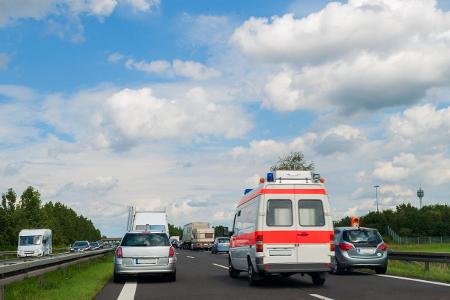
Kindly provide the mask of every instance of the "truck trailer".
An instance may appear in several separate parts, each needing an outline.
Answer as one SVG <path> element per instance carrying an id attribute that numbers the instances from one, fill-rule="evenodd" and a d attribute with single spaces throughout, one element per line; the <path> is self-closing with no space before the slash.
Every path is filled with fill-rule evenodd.
<path id="1" fill-rule="evenodd" d="M 201 249 L 210 250 L 214 242 L 214 228 L 210 228 L 209 223 L 205 222 L 195 222 L 184 225 L 183 231 L 182 242 L 182 247 L 185 249 L 189 249 L 194 250 Z"/>
<path id="2" fill-rule="evenodd" d="M 138 231 L 161 232 L 165 232 L 169 237 L 169 230 L 166 212 L 164 211 L 139 211 L 134 207 L 130 207 L 129 212 L 127 226 L 127 231 Z"/>

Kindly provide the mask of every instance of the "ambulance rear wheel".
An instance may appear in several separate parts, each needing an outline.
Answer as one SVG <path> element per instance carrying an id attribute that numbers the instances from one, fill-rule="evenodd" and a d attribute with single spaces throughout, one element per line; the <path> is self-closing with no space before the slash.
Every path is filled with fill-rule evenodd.
<path id="1" fill-rule="evenodd" d="M 237 278 L 239 276 L 240 272 L 238 270 L 234 269 L 234 266 L 233 268 L 232 263 L 230 257 L 228 261 L 229 262 L 229 266 L 228 268 L 229 272 L 229 276 L 233 278 Z"/>
<path id="2" fill-rule="evenodd" d="M 325 274 L 323 273 L 311 273 L 310 275 L 312 279 L 314 285 L 317 286 L 322 286 L 324 284 L 325 280 Z"/>
<path id="3" fill-rule="evenodd" d="M 258 284 L 261 280 L 261 276 L 256 272 L 255 271 L 253 267 L 251 262 L 249 260 L 248 265 L 248 279 L 249 285 L 251 285 L 253 286 Z"/>

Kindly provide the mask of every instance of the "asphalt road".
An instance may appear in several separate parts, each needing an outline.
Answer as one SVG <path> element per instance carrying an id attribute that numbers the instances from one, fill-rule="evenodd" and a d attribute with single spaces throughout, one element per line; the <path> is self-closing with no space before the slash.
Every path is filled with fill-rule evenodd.
<path id="1" fill-rule="evenodd" d="M 161 278 L 153 277 L 129 278 L 125 284 L 116 284 L 110 281 L 99 294 L 96 298 L 97 300 L 116 299 L 186 299 L 253 299 L 257 300 L 268 299 L 321 299 L 325 300 L 352 299 L 369 299 L 398 300 L 429 299 L 450 300 L 450 285 L 437 285 L 425 282 L 419 282 L 371 274 L 355 273 L 344 275 L 329 275 L 323 287 L 314 287 L 309 276 L 296 275 L 289 278 L 275 277 L 256 287 L 249 286 L 247 282 L 246 273 L 242 273 L 240 278 L 234 279 L 228 276 L 226 255 L 213 255 L 208 252 L 202 252 L 186 250 L 177 250 L 177 282 L 168 282 Z"/>

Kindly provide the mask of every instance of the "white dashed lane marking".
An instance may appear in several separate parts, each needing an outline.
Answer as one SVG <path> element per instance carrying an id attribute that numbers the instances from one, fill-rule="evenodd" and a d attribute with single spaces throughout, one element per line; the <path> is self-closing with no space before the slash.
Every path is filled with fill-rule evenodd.
<path id="1" fill-rule="evenodd" d="M 194 259 L 196 257 L 190 256 L 185 256 L 188 258 Z"/>
<path id="2" fill-rule="evenodd" d="M 229 267 L 218 264 L 212 263 L 212 265 L 222 268 L 229 270 L 228 269 L 228 268 Z"/>
<path id="3" fill-rule="evenodd" d="M 397 276 L 380 274 L 374 274 L 377 276 L 391 278 L 405 280 L 418 282 L 431 284 L 443 286 L 450 287 L 450 284 L 439 282 L 425 280 L 410 278 Z"/>
<path id="4" fill-rule="evenodd" d="M 121 292 L 118 297 L 117 300 L 133 300 L 134 298 L 137 286 L 137 282 L 126 282 L 123 287 Z"/>
<path id="5" fill-rule="evenodd" d="M 323 300 L 332 300 L 334 299 L 330 298 L 320 295 L 316 294 L 310 294 L 310 296 Z"/>

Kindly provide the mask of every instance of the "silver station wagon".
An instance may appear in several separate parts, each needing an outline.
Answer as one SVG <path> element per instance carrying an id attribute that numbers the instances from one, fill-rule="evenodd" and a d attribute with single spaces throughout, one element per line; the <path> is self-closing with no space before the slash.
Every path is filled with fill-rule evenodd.
<path id="1" fill-rule="evenodd" d="M 176 262 L 175 249 L 171 246 L 167 234 L 163 233 L 157 233 L 136 231 L 126 233 L 116 251 L 114 262 L 114 282 L 123 282 L 126 275 L 166 275 L 169 281 L 176 281 Z"/>
<path id="2" fill-rule="evenodd" d="M 332 273 L 338 274 L 356 268 L 365 268 L 374 269 L 378 275 L 386 273 L 388 261 L 387 256 L 387 247 L 378 231 L 375 229 L 359 227 L 335 227 L 335 257 L 332 261 Z"/>

